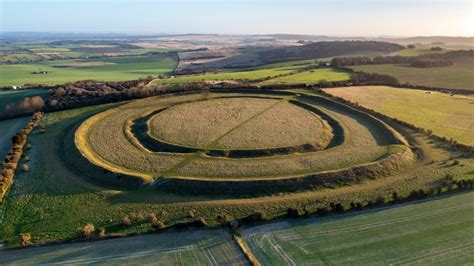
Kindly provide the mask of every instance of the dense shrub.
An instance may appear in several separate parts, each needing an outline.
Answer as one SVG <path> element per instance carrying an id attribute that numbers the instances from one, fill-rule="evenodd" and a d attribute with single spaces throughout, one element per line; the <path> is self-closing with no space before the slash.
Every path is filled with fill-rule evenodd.
<path id="1" fill-rule="evenodd" d="M 152 225 L 151 225 L 154 230 L 157 231 L 163 230 L 165 227 L 164 223 L 163 222 L 158 220 L 154 220 L 152 223 Z"/>
<path id="2" fill-rule="evenodd" d="M 79 239 L 80 238 L 85 239 L 89 239 L 93 237 L 94 235 L 95 229 L 94 225 L 89 223 L 90 224 L 86 224 L 86 226 L 77 228 L 76 232 Z"/>
<path id="3" fill-rule="evenodd" d="M 23 246 L 23 247 L 32 245 L 31 239 L 32 239 L 31 235 L 28 233 L 23 233 L 19 235 L 19 241 L 21 246 Z"/>
<path id="4" fill-rule="evenodd" d="M 148 216 L 149 223 L 150 222 L 152 223 L 158 220 L 156 214 L 154 213 L 150 213 Z"/>
<path id="5" fill-rule="evenodd" d="M 121 222 L 122 227 L 127 228 L 131 226 L 132 224 L 130 218 L 127 216 L 123 217 L 123 218 Z"/>

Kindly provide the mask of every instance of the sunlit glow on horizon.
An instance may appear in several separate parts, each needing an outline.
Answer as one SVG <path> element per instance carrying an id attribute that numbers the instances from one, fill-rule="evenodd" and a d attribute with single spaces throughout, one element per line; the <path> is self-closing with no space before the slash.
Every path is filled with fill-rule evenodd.
<path id="1" fill-rule="evenodd" d="M 216 33 L 239 34 L 261 34 L 284 33 L 341 36 L 433 36 L 437 35 L 450 36 L 474 36 L 473 0 L 455 0 L 451 1 L 441 0 L 340 0 L 336 1 L 324 0 L 279 0 L 275 1 L 265 0 L 232 0 L 228 1 L 208 0 L 159 0 L 155 1 L 147 0 L 13 0 L 0 0 L 0 32 L 24 31 L 45 32 L 104 32 L 127 33 Z"/>

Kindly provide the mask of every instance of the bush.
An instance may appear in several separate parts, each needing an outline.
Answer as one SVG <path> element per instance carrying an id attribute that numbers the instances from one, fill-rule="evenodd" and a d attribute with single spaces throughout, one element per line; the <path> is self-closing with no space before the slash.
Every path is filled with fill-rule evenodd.
<path id="1" fill-rule="evenodd" d="M 123 217 L 123 218 L 121 222 L 122 227 L 126 228 L 130 227 L 132 223 L 131 222 L 130 218 L 127 216 Z"/>
<path id="2" fill-rule="evenodd" d="M 100 228 L 97 233 L 97 235 L 99 238 L 104 237 L 105 237 L 106 234 L 105 229 L 106 228 Z"/>
<path id="3" fill-rule="evenodd" d="M 30 170 L 30 168 L 28 164 L 25 163 L 21 165 L 21 170 L 24 172 L 29 172 Z"/>
<path id="4" fill-rule="evenodd" d="M 76 232 L 78 237 L 83 239 L 87 239 L 92 237 L 94 232 L 95 232 L 95 228 L 93 224 L 87 224 L 86 226 L 77 228 Z"/>
<path id="5" fill-rule="evenodd" d="M 19 241 L 21 246 L 23 246 L 23 247 L 32 245 L 31 239 L 32 239 L 31 235 L 28 233 L 23 233 L 19 235 Z"/>
<path id="6" fill-rule="evenodd" d="M 152 222 L 152 225 L 151 225 L 154 230 L 157 231 L 163 230 L 165 227 L 164 223 L 162 221 L 156 220 Z"/>
<path id="7" fill-rule="evenodd" d="M 152 223 L 153 223 L 158 220 L 156 214 L 154 213 L 150 213 L 148 216 L 148 220 Z"/>

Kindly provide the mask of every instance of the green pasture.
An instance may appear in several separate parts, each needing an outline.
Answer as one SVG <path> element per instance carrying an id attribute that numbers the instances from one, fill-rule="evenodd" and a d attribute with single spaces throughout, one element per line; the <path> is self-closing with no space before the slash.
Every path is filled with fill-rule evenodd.
<path id="1" fill-rule="evenodd" d="M 319 68 L 321 69 L 316 69 L 295 74 L 287 76 L 278 77 L 264 82 L 266 84 L 313 84 L 323 82 L 341 81 L 350 79 L 350 75 L 346 72 L 340 71 L 330 68 Z"/>
<path id="2" fill-rule="evenodd" d="M 474 233 L 474 192 L 455 195 L 449 195 L 429 200 L 379 209 L 313 219 L 289 221 L 285 223 L 273 224 L 248 229 L 243 232 L 252 251 L 263 265 L 408 265 L 466 265 L 471 263 L 474 259 L 472 251 L 474 244 L 472 237 Z"/>
<path id="3" fill-rule="evenodd" d="M 63 68 L 65 67 L 54 67 L 76 62 L 72 60 L 48 61 L 32 64 L 0 65 L 0 86 L 7 86 L 28 84 L 45 84 L 50 85 L 92 79 L 103 81 L 111 81 L 130 80 L 149 76 L 168 75 L 173 72 L 177 64 L 176 57 L 171 54 L 154 55 L 104 58 L 98 59 L 92 59 L 87 61 L 95 61 L 111 63 L 95 66 L 73 67 Z M 47 71 L 47 74 L 30 74 L 37 71 Z"/>
<path id="4" fill-rule="evenodd" d="M 270 68 L 265 68 L 243 71 L 224 72 L 220 73 L 214 73 L 195 75 L 178 76 L 165 79 L 158 79 L 154 81 L 157 84 L 176 84 L 196 81 L 209 80 L 255 80 L 278 76 L 279 75 L 287 75 L 295 72 L 303 66 L 284 66 L 280 67 Z"/>
<path id="5" fill-rule="evenodd" d="M 454 61 L 454 65 L 444 67 L 422 68 L 412 67 L 408 65 L 382 64 L 384 65 L 365 65 L 349 67 L 357 71 L 362 71 L 370 73 L 376 73 L 389 75 L 395 77 L 402 83 L 407 82 L 414 85 L 429 86 L 450 89 L 465 89 L 474 90 L 474 60 L 470 58 L 462 58 Z"/>

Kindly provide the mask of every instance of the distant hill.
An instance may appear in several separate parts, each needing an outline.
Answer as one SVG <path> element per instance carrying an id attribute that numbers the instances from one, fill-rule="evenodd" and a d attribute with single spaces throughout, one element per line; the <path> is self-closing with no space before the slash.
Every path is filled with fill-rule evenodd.
<path id="1" fill-rule="evenodd" d="M 323 42 L 315 42 L 300 46 L 278 48 L 270 50 L 262 51 L 258 53 L 259 60 L 264 64 L 301 60 L 330 57 L 357 52 L 383 52 L 389 53 L 404 49 L 404 47 L 400 45 L 392 43 L 372 41 L 325 41 Z"/>

